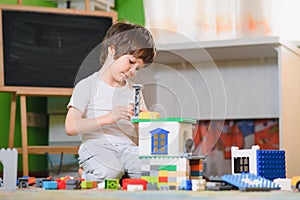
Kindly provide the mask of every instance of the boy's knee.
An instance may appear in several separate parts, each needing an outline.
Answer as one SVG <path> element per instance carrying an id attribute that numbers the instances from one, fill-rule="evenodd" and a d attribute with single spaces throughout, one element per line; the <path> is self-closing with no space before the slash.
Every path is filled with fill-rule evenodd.
<path id="1" fill-rule="evenodd" d="M 121 178 L 124 174 L 124 169 L 121 167 L 108 167 L 110 168 L 106 168 L 104 174 L 105 172 L 105 178 L 108 179 L 121 179 Z"/>
<path id="2" fill-rule="evenodd" d="M 101 168 L 86 173 L 86 179 L 89 180 L 93 181 L 102 182 L 106 179 L 121 179 L 121 178 L 124 174 L 124 169 L 120 167 L 106 167 L 108 168 L 100 169 Z"/>

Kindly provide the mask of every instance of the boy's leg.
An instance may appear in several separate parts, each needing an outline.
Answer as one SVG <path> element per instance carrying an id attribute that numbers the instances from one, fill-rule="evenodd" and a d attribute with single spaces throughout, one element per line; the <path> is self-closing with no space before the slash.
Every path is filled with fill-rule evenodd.
<path id="1" fill-rule="evenodd" d="M 120 179 L 124 173 L 124 168 L 122 164 L 119 159 L 117 152 L 114 146 L 110 145 L 85 145 L 85 148 L 81 148 L 79 154 L 80 152 L 79 161 L 80 167 L 82 167 L 85 173 L 86 179 L 87 180 L 102 182 L 106 179 Z"/>
<path id="2" fill-rule="evenodd" d="M 117 146 L 117 147 L 119 151 L 119 156 L 120 160 L 128 174 L 130 178 L 140 178 L 141 176 L 141 162 L 139 158 L 139 148 L 138 146 L 120 145 L 121 146 Z"/>

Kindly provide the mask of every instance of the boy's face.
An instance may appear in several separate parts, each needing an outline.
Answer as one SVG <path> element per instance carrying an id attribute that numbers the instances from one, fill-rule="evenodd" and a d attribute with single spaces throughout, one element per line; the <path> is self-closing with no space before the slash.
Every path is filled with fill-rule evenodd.
<path id="1" fill-rule="evenodd" d="M 112 73 L 113 79 L 117 82 L 121 83 L 128 79 L 129 79 L 135 76 L 138 70 L 142 69 L 144 67 L 144 63 L 142 59 L 140 58 L 136 58 L 135 56 L 131 55 L 124 55 L 116 59 L 112 65 Z"/>

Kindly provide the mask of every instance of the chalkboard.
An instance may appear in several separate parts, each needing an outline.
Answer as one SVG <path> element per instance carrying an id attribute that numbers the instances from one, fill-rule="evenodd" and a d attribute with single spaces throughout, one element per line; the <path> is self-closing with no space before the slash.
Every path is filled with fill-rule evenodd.
<path id="1" fill-rule="evenodd" d="M 0 88 L 8 88 L 13 91 L 23 87 L 54 88 L 74 88 L 75 79 L 78 81 L 77 73 L 84 60 L 93 49 L 97 53 L 100 44 L 108 28 L 112 25 L 116 13 L 111 14 L 104 12 L 78 11 L 75 12 L 64 9 L 45 9 L 39 10 L 35 7 L 34 9 L 30 7 L 18 7 L 10 6 L 8 7 L 1 7 L 2 29 L 1 47 L 2 59 L 0 72 L 1 78 Z M 87 76 L 100 68 L 98 57 L 94 62 L 88 62 L 92 66 L 88 66 L 80 73 Z"/>

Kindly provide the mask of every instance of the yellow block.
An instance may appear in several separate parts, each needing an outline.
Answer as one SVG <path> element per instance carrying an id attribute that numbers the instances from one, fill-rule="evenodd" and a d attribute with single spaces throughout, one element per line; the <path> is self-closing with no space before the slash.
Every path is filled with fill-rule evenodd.
<path id="1" fill-rule="evenodd" d="M 189 176 L 189 173 L 184 171 L 168 171 L 168 177 L 184 177 Z"/>
<path id="2" fill-rule="evenodd" d="M 168 177 L 168 171 L 164 170 L 159 170 L 158 172 L 158 176 L 161 177 Z"/>
<path id="3" fill-rule="evenodd" d="M 153 112 L 147 111 L 145 112 L 140 112 L 139 115 L 139 119 L 159 119 L 160 117 L 160 113 L 156 112 Z"/>

